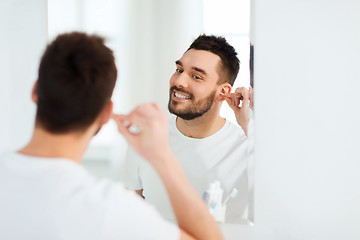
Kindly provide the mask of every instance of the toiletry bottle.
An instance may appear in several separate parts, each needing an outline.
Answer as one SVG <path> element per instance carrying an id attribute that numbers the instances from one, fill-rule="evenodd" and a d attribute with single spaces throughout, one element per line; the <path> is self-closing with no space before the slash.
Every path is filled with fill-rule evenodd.
<path id="1" fill-rule="evenodd" d="M 207 196 L 207 202 L 209 209 L 210 212 L 214 218 L 216 222 L 224 222 L 225 220 L 225 215 L 226 207 L 223 206 L 222 203 L 223 190 L 221 188 L 220 183 L 219 181 L 215 181 L 211 183 L 210 184 L 208 190 L 203 194 Z"/>
<path id="2" fill-rule="evenodd" d="M 220 182 L 216 180 L 215 181 L 210 183 L 209 186 L 208 190 L 204 193 L 204 197 L 206 194 L 207 201 L 206 201 L 209 207 L 213 207 L 213 209 L 215 205 L 221 205 L 222 199 L 223 191 L 220 186 Z"/>
<path id="3" fill-rule="evenodd" d="M 221 189 L 220 182 L 218 181 L 214 181 L 213 184 L 214 185 L 213 188 L 213 203 L 216 203 L 217 206 L 221 206 L 222 202 L 223 190 Z"/>
<path id="4" fill-rule="evenodd" d="M 215 193 L 215 185 L 214 183 L 210 183 L 208 188 L 207 191 L 205 191 L 203 196 L 204 200 L 210 209 L 212 202 L 213 204 L 213 200 Z"/>

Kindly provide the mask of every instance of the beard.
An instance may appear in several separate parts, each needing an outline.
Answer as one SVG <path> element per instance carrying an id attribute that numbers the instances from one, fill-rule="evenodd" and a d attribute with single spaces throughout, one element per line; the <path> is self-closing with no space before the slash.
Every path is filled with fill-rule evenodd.
<path id="1" fill-rule="evenodd" d="M 214 100 L 216 93 L 216 89 L 212 92 L 206 97 L 205 98 L 200 100 L 196 100 L 191 92 L 186 91 L 175 86 L 174 86 L 170 88 L 169 99 L 168 108 L 169 112 L 185 120 L 191 120 L 200 117 L 210 110 L 214 102 Z M 180 104 L 184 104 L 185 103 L 177 102 L 171 99 L 172 93 L 173 95 L 173 90 L 175 90 L 183 92 L 189 95 L 188 105 L 190 105 L 184 109 L 180 110 L 176 110 L 176 106 Z"/>

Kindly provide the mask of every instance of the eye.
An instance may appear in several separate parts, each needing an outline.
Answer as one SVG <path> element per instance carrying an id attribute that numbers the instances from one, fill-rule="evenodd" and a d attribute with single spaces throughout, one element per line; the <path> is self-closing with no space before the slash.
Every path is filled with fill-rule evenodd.
<path id="1" fill-rule="evenodd" d="M 176 72 L 181 73 L 184 71 L 182 70 L 177 68 L 176 71 Z"/>
<path id="2" fill-rule="evenodd" d="M 191 76 L 195 79 L 200 80 L 202 78 L 196 75 Z"/>

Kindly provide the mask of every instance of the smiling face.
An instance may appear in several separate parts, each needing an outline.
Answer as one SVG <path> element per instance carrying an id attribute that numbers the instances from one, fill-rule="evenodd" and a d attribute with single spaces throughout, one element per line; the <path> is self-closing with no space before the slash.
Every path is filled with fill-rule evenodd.
<path id="1" fill-rule="evenodd" d="M 213 105 L 217 93 L 222 86 L 218 84 L 219 76 L 218 71 L 221 59 L 215 54 L 208 51 L 191 49 L 184 53 L 184 54 L 180 60 L 176 61 L 176 70 L 170 80 L 170 94 L 168 107 L 170 112 L 186 120 L 191 120 L 201 116 L 210 110 Z"/>

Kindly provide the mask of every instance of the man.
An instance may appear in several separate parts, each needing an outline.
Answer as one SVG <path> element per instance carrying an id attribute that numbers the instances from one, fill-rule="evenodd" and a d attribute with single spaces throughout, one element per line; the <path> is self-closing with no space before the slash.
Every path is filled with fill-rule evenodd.
<path id="1" fill-rule="evenodd" d="M 35 126 L 32 138 L 26 146 L 18 151 L 0 156 L 0 239 L 163 239 L 222 239 L 219 229 L 208 212 L 206 207 L 191 187 L 169 147 L 168 132 L 162 129 L 167 122 L 158 105 L 154 104 L 141 105 L 128 115 L 113 115 L 119 130 L 138 153 L 152 164 L 163 181 L 170 197 L 180 227 L 166 221 L 150 206 L 134 193 L 125 189 L 121 184 L 105 180 L 99 181 L 89 174 L 79 163 L 90 140 L 112 116 L 112 103 L 111 98 L 117 75 L 112 51 L 105 46 L 102 38 L 75 32 L 58 36 L 47 48 L 41 60 L 38 79 L 33 89 L 32 98 L 37 105 Z M 141 129 L 141 133 L 133 134 L 124 125 L 125 121 L 134 124 Z M 187 191 L 187 196 L 181 195 Z"/>
<path id="2" fill-rule="evenodd" d="M 170 139 L 171 147 L 181 164 L 189 180 L 200 196 L 208 189 L 209 184 L 216 180 L 220 182 L 220 186 L 224 191 L 224 199 L 235 187 L 239 192 L 238 196 L 234 199 L 229 200 L 227 205 L 226 222 L 239 223 L 249 220 L 249 203 L 251 187 L 248 178 L 248 164 L 250 156 L 248 142 L 246 136 L 250 119 L 248 110 L 249 98 L 249 90 L 242 88 L 236 89 L 235 93 L 230 93 L 239 70 L 239 61 L 234 48 L 222 37 L 200 35 L 183 55 L 181 59 L 176 61 L 176 70 L 170 80 L 170 94 L 168 107 L 170 112 L 178 117 L 172 117 L 170 124 Z M 134 190 L 157 208 L 166 219 L 175 220 L 170 205 L 167 199 L 167 194 L 160 179 L 150 165 L 130 148 L 125 166 L 124 180 L 128 188 Z M 241 127 L 235 125 L 220 116 L 219 112 L 221 104 L 225 100 L 234 111 L 238 123 Z M 242 107 L 238 106 L 242 99 Z"/>

